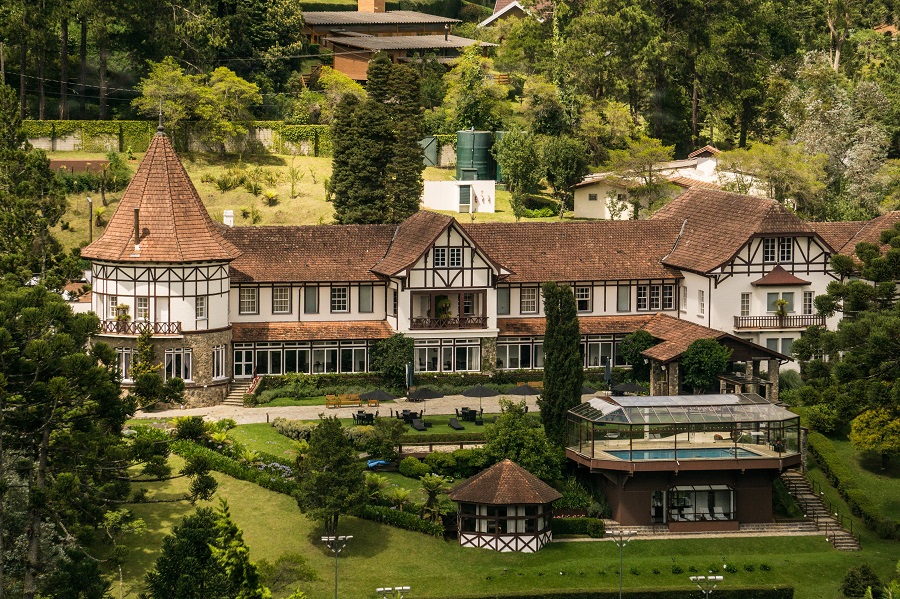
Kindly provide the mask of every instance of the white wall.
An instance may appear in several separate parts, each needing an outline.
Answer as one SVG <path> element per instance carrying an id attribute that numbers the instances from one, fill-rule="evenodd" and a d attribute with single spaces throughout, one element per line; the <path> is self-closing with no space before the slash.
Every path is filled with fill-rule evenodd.
<path id="1" fill-rule="evenodd" d="M 359 312 L 359 284 L 335 283 L 335 287 L 349 287 L 349 312 L 331 312 L 331 284 L 326 283 L 317 287 L 318 313 L 304 313 L 305 286 L 291 286 L 291 313 L 272 314 L 272 286 L 258 287 L 258 314 L 240 314 L 239 309 L 240 287 L 233 287 L 230 297 L 231 322 L 294 322 L 298 321 L 313 322 L 383 320 L 386 316 L 385 295 L 385 287 L 383 283 L 373 283 L 373 312 Z"/>
<path id="2" fill-rule="evenodd" d="M 574 194 L 574 217 L 579 218 L 607 220 L 611 219 L 608 202 L 609 194 L 616 196 L 620 194 L 624 195 L 626 200 L 628 195 L 625 188 L 601 181 L 590 185 L 586 185 L 576 188 Z M 632 218 L 633 209 L 629 203 L 617 220 L 627 220 Z M 589 200 L 592 194 L 596 195 L 596 200 Z"/>
<path id="3" fill-rule="evenodd" d="M 435 210 L 471 213 L 469 212 L 495 213 L 496 182 L 492 180 L 484 181 L 424 181 L 423 207 Z M 459 203 L 460 189 L 462 185 L 471 186 L 472 200 L 470 206 L 461 208 Z"/>

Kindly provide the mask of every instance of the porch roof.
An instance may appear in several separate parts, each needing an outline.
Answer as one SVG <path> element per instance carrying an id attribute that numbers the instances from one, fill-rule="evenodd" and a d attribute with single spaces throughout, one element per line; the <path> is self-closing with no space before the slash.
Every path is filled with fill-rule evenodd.
<path id="1" fill-rule="evenodd" d="M 686 395 L 682 396 L 596 397 L 569 410 L 570 414 L 594 422 L 601 423 L 643 425 L 734 423 L 747 422 L 773 422 L 797 419 L 798 415 L 769 402 L 757 393 L 736 394 Z"/>
<path id="2" fill-rule="evenodd" d="M 354 340 L 376 340 L 388 338 L 393 334 L 393 330 L 385 320 L 368 320 L 364 321 L 289 322 L 268 322 L 236 323 L 232 325 L 234 342 L 299 341 Z"/>

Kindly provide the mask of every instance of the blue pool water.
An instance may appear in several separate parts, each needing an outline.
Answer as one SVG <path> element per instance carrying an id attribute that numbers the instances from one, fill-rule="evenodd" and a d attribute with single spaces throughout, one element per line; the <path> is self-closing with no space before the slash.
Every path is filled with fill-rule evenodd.
<path id="1" fill-rule="evenodd" d="M 679 449 L 677 453 L 677 459 L 713 459 L 736 458 L 748 458 L 761 457 L 755 453 L 742 448 L 709 448 Z M 659 449 L 651 450 L 637 450 L 630 452 L 626 450 L 615 450 L 605 452 L 623 460 L 676 460 L 675 450 Z"/>

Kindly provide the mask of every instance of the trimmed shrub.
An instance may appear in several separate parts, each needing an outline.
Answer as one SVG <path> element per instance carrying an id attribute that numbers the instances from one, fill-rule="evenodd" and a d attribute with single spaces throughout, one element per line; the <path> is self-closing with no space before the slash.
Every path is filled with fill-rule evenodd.
<path id="1" fill-rule="evenodd" d="M 447 477 L 454 477 L 457 469 L 456 460 L 452 453 L 442 452 L 433 452 L 426 457 L 424 461 L 432 473 Z"/>
<path id="2" fill-rule="evenodd" d="M 579 535 L 586 535 L 595 538 L 602 538 L 605 534 L 605 527 L 602 520 L 595 518 L 554 518 L 551 522 L 551 530 L 554 535 L 564 535 L 568 534 Z"/>
<path id="3" fill-rule="evenodd" d="M 444 537 L 444 526 L 424 520 L 417 515 L 383 506 L 365 505 L 358 510 L 356 515 L 365 519 L 407 530 L 423 533 L 440 538 Z"/>
<path id="4" fill-rule="evenodd" d="M 297 484 L 293 478 L 293 472 L 289 466 L 281 463 L 271 455 L 259 454 L 260 462 L 252 466 L 247 465 L 190 441 L 184 440 L 178 440 L 172 444 L 172 452 L 186 459 L 197 456 L 203 456 L 208 462 L 210 469 L 220 472 L 241 480 L 251 482 L 269 490 L 290 495 L 295 491 Z"/>
<path id="5" fill-rule="evenodd" d="M 202 417 L 198 416 L 185 416 L 181 417 L 175 417 L 174 422 L 175 429 L 174 436 L 176 439 L 183 440 L 200 441 L 206 434 L 206 429 Z"/>
<path id="6" fill-rule="evenodd" d="M 429 467 L 418 459 L 414 457 L 410 456 L 402 460 L 399 465 L 399 473 L 409 478 L 417 479 L 428 474 L 429 474 Z"/>
<path id="7" fill-rule="evenodd" d="M 863 597 L 866 593 L 867 588 L 871 586 L 873 599 L 877 599 L 881 596 L 882 584 L 878 576 L 868 563 L 863 563 L 861 565 L 851 568 L 843 579 L 840 591 L 847 597 Z"/>
<path id="8" fill-rule="evenodd" d="M 481 443 L 485 441 L 485 434 L 481 431 L 473 432 L 459 432 L 437 433 L 420 434 L 416 433 L 404 433 L 400 438 L 400 443 L 405 444 L 444 443 L 444 442 Z"/>
<path id="9" fill-rule="evenodd" d="M 299 441 L 308 441 L 312 432 L 318 423 L 304 421 L 294 420 L 278 417 L 273 420 L 272 425 L 278 433 L 292 439 Z"/>

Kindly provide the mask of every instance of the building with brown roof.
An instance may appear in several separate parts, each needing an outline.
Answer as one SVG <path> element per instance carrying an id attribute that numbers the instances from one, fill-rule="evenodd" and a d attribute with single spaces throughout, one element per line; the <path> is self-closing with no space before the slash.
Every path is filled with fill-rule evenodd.
<path id="1" fill-rule="evenodd" d="M 552 539 L 551 522 L 553 516 L 552 502 L 562 497 L 560 493 L 511 460 L 505 459 L 469 479 L 449 492 L 449 498 L 458 503 L 458 539 L 463 547 L 485 548 L 503 552 L 514 551 L 530 553 L 537 551 Z"/>

